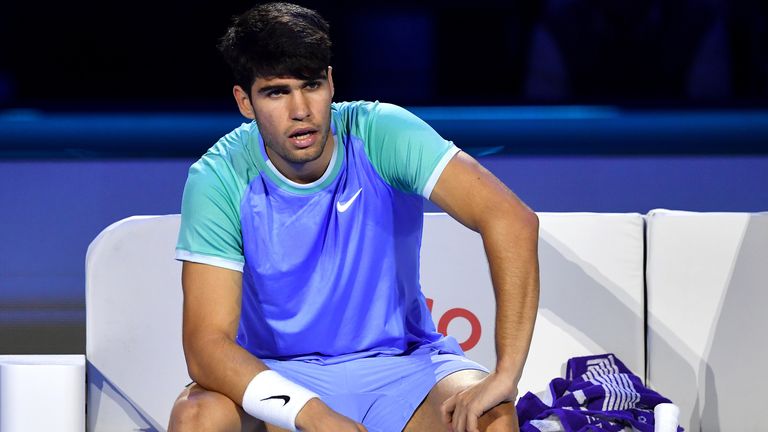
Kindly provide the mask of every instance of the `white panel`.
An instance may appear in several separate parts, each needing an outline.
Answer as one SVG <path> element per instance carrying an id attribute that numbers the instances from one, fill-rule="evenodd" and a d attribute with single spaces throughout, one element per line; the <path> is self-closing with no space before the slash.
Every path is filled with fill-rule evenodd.
<path id="1" fill-rule="evenodd" d="M 648 215 L 648 320 L 649 384 L 680 406 L 680 424 L 688 430 L 716 431 L 723 430 L 757 431 L 764 430 L 763 420 L 756 413 L 762 412 L 762 401 L 757 395 L 768 383 L 765 373 L 768 355 L 765 339 L 768 323 L 765 310 L 768 305 L 768 213 L 697 213 L 656 210 Z"/>
<path id="2" fill-rule="evenodd" d="M 189 382 L 181 344 L 181 313 L 182 309 L 181 264 L 173 258 L 180 219 L 178 215 L 155 217 L 133 217 L 118 222 L 105 229 L 90 245 L 86 261 L 86 322 L 87 334 L 86 353 L 89 363 L 89 430 L 130 430 L 138 428 L 164 430 L 167 425 L 172 404 L 185 385 Z M 123 409 L 121 415 L 103 415 Z M 105 412 L 99 412 L 100 403 L 105 407 Z"/>
<path id="3" fill-rule="evenodd" d="M 636 214 L 559 214 L 543 213 L 539 215 L 541 223 L 539 250 L 541 273 L 541 300 L 531 350 L 520 385 L 520 393 L 543 390 L 551 379 L 561 375 L 564 364 L 569 357 L 614 352 L 636 375 L 644 376 L 643 217 Z M 425 219 L 424 238 L 422 248 L 422 287 L 427 297 L 433 300 L 433 318 L 437 324 L 451 308 L 466 310 L 448 330 L 461 342 L 466 341 L 470 327 L 466 315 L 477 317 L 480 324 L 480 341 L 466 352 L 468 356 L 491 368 L 496 364 L 493 338 L 495 305 L 489 274 L 480 236 L 464 227 L 445 214 L 428 214 Z"/>
<path id="4" fill-rule="evenodd" d="M 464 348 L 471 344 L 469 351 L 465 348 L 470 358 L 490 368 L 495 364 L 495 352 L 487 347 L 493 347 L 494 313 L 495 305 L 488 267 L 481 239 L 478 234 L 464 227 L 450 217 L 442 213 L 432 213 L 425 216 L 421 255 L 421 277 L 420 282 L 425 296 L 432 301 L 432 315 L 436 326 L 441 330 L 441 320 L 449 324 L 448 333 L 456 338 Z M 473 335 L 477 342 L 468 339 Z"/>
<path id="5" fill-rule="evenodd" d="M 67 432 L 82 432 L 85 427 L 85 358 L 81 355 L 2 355 L 0 359 L 0 432 L 56 431 Z"/>

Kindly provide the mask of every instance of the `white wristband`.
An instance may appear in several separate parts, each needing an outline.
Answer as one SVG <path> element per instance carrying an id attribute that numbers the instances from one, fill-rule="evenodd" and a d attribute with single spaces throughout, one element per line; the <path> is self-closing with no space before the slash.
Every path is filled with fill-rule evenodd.
<path id="1" fill-rule="evenodd" d="M 319 396 L 307 389 L 285 378 L 275 371 L 271 370 L 266 370 L 257 374 L 247 386 L 243 398 L 242 407 L 246 413 L 270 424 L 296 432 L 295 420 L 299 412 L 309 400 Z"/>

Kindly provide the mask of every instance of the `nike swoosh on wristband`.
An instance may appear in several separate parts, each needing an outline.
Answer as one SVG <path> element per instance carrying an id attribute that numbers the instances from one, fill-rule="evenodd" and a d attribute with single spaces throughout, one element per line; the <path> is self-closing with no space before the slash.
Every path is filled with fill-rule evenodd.
<path id="1" fill-rule="evenodd" d="M 286 395 L 278 395 L 274 396 L 271 396 L 260 400 L 263 401 L 264 401 L 272 399 L 280 399 L 284 401 L 284 406 L 290 401 L 290 397 Z"/>
<path id="2" fill-rule="evenodd" d="M 342 213 L 346 211 L 356 199 L 363 189 L 361 187 L 350 199 L 345 202 L 340 202 L 342 201 L 337 202 L 337 205 L 336 205 L 338 212 Z"/>

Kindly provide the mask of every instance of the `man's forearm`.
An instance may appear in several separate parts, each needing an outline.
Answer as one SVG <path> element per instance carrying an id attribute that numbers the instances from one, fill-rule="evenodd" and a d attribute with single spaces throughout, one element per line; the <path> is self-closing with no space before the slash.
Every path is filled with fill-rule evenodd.
<path id="1" fill-rule="evenodd" d="M 534 212 L 518 212 L 499 216 L 480 228 L 489 265 L 496 301 L 495 339 L 497 358 L 497 372 L 514 378 L 516 384 L 520 377 L 529 349 L 538 307 L 539 293 L 538 238 L 538 219 Z"/>
<path id="2" fill-rule="evenodd" d="M 193 340 L 185 340 L 185 353 L 190 377 L 204 388 L 222 393 L 240 405 L 247 385 L 258 373 L 268 369 L 264 363 L 225 335 L 211 334 L 209 335 L 199 336 Z"/>
<path id="3" fill-rule="evenodd" d="M 187 360 L 191 378 L 206 389 L 216 391 L 225 395 L 238 404 L 243 405 L 242 399 L 248 385 L 257 374 L 269 369 L 260 359 L 254 356 L 229 338 L 224 336 L 204 338 L 196 343 L 184 344 L 188 351 Z M 327 426 L 332 430 L 342 430 L 341 426 L 358 430 L 353 421 L 334 412 L 318 398 L 312 398 L 304 404 L 293 421 L 300 430 L 315 430 L 318 424 Z M 269 417 L 261 417 L 244 407 L 247 412 L 258 417 L 263 420 L 270 421 Z"/>

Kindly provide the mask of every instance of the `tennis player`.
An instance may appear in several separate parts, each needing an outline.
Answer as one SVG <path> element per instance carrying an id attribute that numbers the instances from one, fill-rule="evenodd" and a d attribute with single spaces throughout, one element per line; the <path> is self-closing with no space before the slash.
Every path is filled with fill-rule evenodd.
<path id="1" fill-rule="evenodd" d="M 255 7 L 235 19 L 219 45 L 235 76 L 234 97 L 241 114 L 250 120 L 223 137 L 191 167 L 183 195 L 181 226 L 176 255 L 183 263 L 183 344 L 192 384 L 184 389 L 173 407 L 169 431 L 325 431 L 518 431 L 514 402 L 531 339 L 538 302 L 537 217 L 511 191 L 473 159 L 404 108 L 379 102 L 335 102 L 328 25 L 316 12 L 292 4 L 272 3 Z M 423 219 L 423 198 L 429 199 L 467 227 L 481 233 L 490 269 L 497 307 L 495 333 L 497 365 L 491 370 L 466 358 L 455 339 L 437 333 L 419 285 L 419 259 Z"/>

